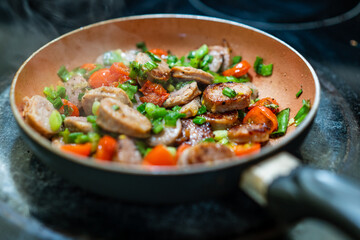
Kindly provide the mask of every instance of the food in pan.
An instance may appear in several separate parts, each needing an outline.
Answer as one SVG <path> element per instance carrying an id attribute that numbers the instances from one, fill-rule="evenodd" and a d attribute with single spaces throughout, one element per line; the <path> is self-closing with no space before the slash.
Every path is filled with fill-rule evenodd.
<path id="1" fill-rule="evenodd" d="M 109 51 L 98 57 L 94 63 L 87 63 L 69 72 L 64 65 L 57 71 L 61 81 L 58 86 L 45 87 L 43 94 L 25 98 L 23 112 L 24 120 L 41 134 L 51 140 L 53 145 L 66 153 L 125 164 L 163 165 L 167 166 L 203 163 L 210 164 L 218 160 L 228 159 L 258 152 L 270 138 L 285 135 L 289 123 L 297 125 L 305 118 L 310 108 L 310 102 L 304 100 L 303 105 L 294 119 L 289 119 L 289 109 L 281 109 L 274 96 L 258 99 L 258 90 L 251 80 L 249 69 L 253 67 L 256 73 L 265 77 L 272 76 L 273 64 L 264 64 L 262 58 L 258 57 L 252 66 L 239 56 L 231 56 L 231 50 L 227 45 L 209 46 L 205 44 L 180 58 L 162 49 L 152 49 L 148 51 L 144 42 L 137 44 L 137 49 L 125 51 L 119 49 Z"/>

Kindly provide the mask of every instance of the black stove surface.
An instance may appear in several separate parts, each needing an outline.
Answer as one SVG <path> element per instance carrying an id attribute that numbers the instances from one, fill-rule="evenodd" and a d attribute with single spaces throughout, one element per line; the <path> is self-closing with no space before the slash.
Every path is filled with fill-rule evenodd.
<path id="1" fill-rule="evenodd" d="M 197 1 L 110 1 L 51 1 L 30 0 L 26 1 L 0 1 L 0 102 L 0 187 L 0 239 L 112 239 L 116 238 L 199 239 L 221 238 L 262 239 L 268 238 L 285 239 L 347 239 L 344 235 L 318 221 L 311 220 L 303 221 L 284 231 L 268 213 L 239 191 L 231 196 L 194 203 L 155 207 L 125 203 L 93 194 L 78 188 L 50 170 L 37 159 L 23 142 L 11 113 L 8 97 L 11 80 L 16 70 L 31 53 L 50 40 L 73 29 L 98 21 L 110 18 L 147 13 L 174 13 L 207 14 L 195 5 Z M 312 64 L 320 79 L 322 90 L 319 111 L 309 131 L 285 148 L 303 160 L 307 164 L 353 177 L 356 181 L 360 181 L 360 132 L 359 128 L 360 112 L 359 103 L 360 97 L 360 45 L 356 45 L 360 38 L 360 16 L 358 15 L 346 21 L 346 17 L 334 24 L 326 25 L 300 30 L 285 30 L 283 23 L 293 24 L 314 21 L 321 21 L 322 18 L 311 19 L 310 15 L 302 19 L 291 16 L 281 21 L 277 18 L 259 18 L 262 22 L 272 24 L 267 30 L 297 49 Z M 337 16 L 356 8 L 355 2 L 349 1 L 342 8 L 335 9 L 325 18 Z M 324 5 L 317 5 L 311 8 L 312 1 L 303 2 L 312 11 L 324 9 Z M 254 20 L 254 15 L 249 15 L 248 20 Z M 208 1 L 209 6 L 216 1 Z M 232 12 L 232 16 L 239 16 Z"/>

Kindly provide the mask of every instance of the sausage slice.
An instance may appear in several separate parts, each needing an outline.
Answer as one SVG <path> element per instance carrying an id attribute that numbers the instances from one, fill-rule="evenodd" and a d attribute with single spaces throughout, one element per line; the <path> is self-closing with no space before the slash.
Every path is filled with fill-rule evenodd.
<path id="1" fill-rule="evenodd" d="M 233 127 L 229 129 L 228 134 L 228 136 L 229 140 L 238 143 L 259 142 L 265 142 L 269 140 L 270 131 L 269 130 L 264 124 L 242 124 Z"/>
<path id="2" fill-rule="evenodd" d="M 124 135 L 120 135 L 118 139 L 118 142 L 116 152 L 113 161 L 118 162 L 130 164 L 139 164 L 142 162 L 142 158 L 140 153 L 132 139 Z"/>
<path id="3" fill-rule="evenodd" d="M 208 123 L 207 122 L 201 125 L 197 125 L 193 123 L 193 119 L 181 119 L 182 126 L 182 130 L 181 134 L 177 140 L 176 138 L 176 144 L 180 145 L 180 144 L 185 142 L 186 143 L 190 145 L 194 145 L 207 138 L 212 138 L 214 135 L 210 127 L 210 124 Z"/>
<path id="4" fill-rule="evenodd" d="M 159 66 L 147 73 L 147 79 L 151 81 L 156 80 L 167 81 L 170 77 L 170 69 L 167 63 L 163 60 L 160 61 L 162 62 L 157 62 L 155 63 Z M 151 61 L 151 59 L 148 55 L 148 54 L 140 52 L 140 53 L 137 54 L 136 57 L 135 61 L 141 64 L 145 64 L 146 62 Z M 145 82 L 143 81 L 139 81 L 139 84 L 142 86 Z"/>
<path id="5" fill-rule="evenodd" d="M 140 138 L 145 138 L 149 137 L 152 126 L 151 122 L 146 117 L 136 110 L 132 108 L 120 101 L 112 98 L 106 98 L 100 101 L 99 111 L 96 122 L 102 129 L 112 132 L 116 133 L 125 134 L 129 136 Z"/>
<path id="6" fill-rule="evenodd" d="M 87 133 L 92 131 L 92 124 L 88 122 L 86 117 L 79 117 L 69 116 L 71 117 L 66 117 L 64 120 L 64 124 L 66 128 L 68 128 L 70 132 L 80 132 Z"/>
<path id="7" fill-rule="evenodd" d="M 179 113 L 183 113 L 187 115 L 186 116 L 185 118 L 188 118 L 196 116 L 200 107 L 201 107 L 200 98 L 201 97 L 197 97 L 191 101 L 183 106 L 180 110 Z"/>
<path id="8" fill-rule="evenodd" d="M 91 115 L 92 113 L 92 106 L 95 101 L 100 101 L 105 98 L 112 98 L 116 100 L 118 100 L 125 104 L 132 107 L 132 103 L 125 91 L 119 88 L 115 87 L 102 86 L 102 87 L 97 88 L 87 91 L 83 97 L 81 103 L 84 111 L 86 115 Z"/>
<path id="9" fill-rule="evenodd" d="M 26 123 L 27 123 L 38 132 L 42 135 L 46 137 L 50 137 L 58 132 L 51 130 L 49 120 L 51 114 L 55 109 L 51 103 L 44 97 L 37 95 L 35 95 L 30 98 L 26 97 L 24 98 L 25 106 L 23 111 L 23 115 Z"/>
<path id="10" fill-rule="evenodd" d="M 221 160 L 234 157 L 235 155 L 233 151 L 229 148 L 223 145 L 214 143 L 203 143 L 196 145 L 185 150 L 180 157 L 177 164 L 182 165 L 202 163 L 211 163 L 218 160 Z"/>
<path id="11" fill-rule="evenodd" d="M 233 111 L 226 112 L 222 113 L 215 113 L 207 112 L 206 114 L 200 115 L 206 119 L 206 121 L 210 123 L 213 130 L 225 129 L 234 125 L 238 120 L 238 112 L 235 110 Z"/>
<path id="12" fill-rule="evenodd" d="M 174 66 L 171 70 L 172 74 L 172 77 L 176 79 L 188 81 L 194 80 L 199 83 L 208 85 L 213 83 L 213 79 L 214 79 L 213 75 L 200 69 L 195 68 L 191 67 Z"/>
<path id="13" fill-rule="evenodd" d="M 213 84 L 209 86 L 204 90 L 203 97 L 203 103 L 209 111 L 214 112 L 225 112 L 233 110 L 243 109 L 247 107 L 250 103 L 251 89 L 247 86 L 241 83 L 236 83 L 229 82 L 223 83 Z M 237 94 L 235 97 L 231 98 L 223 94 L 223 90 L 227 87 L 235 91 Z"/>
<path id="14" fill-rule="evenodd" d="M 151 136 L 147 141 L 148 144 L 153 147 L 160 144 L 165 145 L 169 145 L 173 144 L 178 137 L 181 133 L 182 126 L 181 121 L 182 120 L 178 119 L 175 127 L 164 127 L 164 130 L 160 133 L 155 135 L 151 135 Z"/>
<path id="15" fill-rule="evenodd" d="M 163 104 L 163 106 L 167 108 L 172 107 L 178 105 L 183 105 L 188 103 L 196 97 L 200 95 L 202 93 L 201 92 L 198 87 L 196 82 L 192 82 L 192 83 L 186 85 L 180 89 L 176 91 L 171 92 L 169 96 Z"/>
<path id="16" fill-rule="evenodd" d="M 89 87 L 89 85 L 85 78 L 79 75 L 74 75 L 76 76 L 71 77 L 68 81 L 64 83 L 64 88 L 65 86 L 67 96 L 69 97 L 69 101 L 75 105 L 79 108 L 81 107 L 81 102 L 79 99 L 79 94 L 84 93 L 87 87 Z"/>
<path id="17" fill-rule="evenodd" d="M 212 62 L 208 65 L 210 71 L 217 72 L 221 69 L 221 71 L 223 71 L 230 67 L 230 49 L 227 47 L 225 47 L 218 45 L 214 46 L 209 46 L 209 55 L 213 56 L 213 58 Z"/>

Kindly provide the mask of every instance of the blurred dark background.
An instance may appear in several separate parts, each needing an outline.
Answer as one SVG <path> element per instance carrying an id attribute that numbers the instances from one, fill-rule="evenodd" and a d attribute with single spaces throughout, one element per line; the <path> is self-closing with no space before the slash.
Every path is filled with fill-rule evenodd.
<path id="1" fill-rule="evenodd" d="M 0 239 L 90 239 L 147 238 L 167 239 L 172 238 L 185 239 L 223 239 L 227 238 L 256 239 L 270 238 L 295 240 L 324 239 L 348 239 L 331 226 L 315 220 L 302 221 L 285 231 L 262 209 L 240 192 L 229 198 L 160 208 L 125 204 L 113 199 L 104 198 L 77 188 L 50 170 L 34 157 L 22 140 L 12 117 L 8 99 L 9 87 L 13 76 L 22 63 L 33 52 L 49 41 L 67 32 L 89 24 L 108 19 L 134 15 L 160 13 L 178 13 L 203 15 L 224 18 L 247 24 L 265 30 L 291 45 L 310 61 L 319 77 L 322 89 L 320 109 L 307 135 L 288 146 L 286 150 L 291 152 L 300 158 L 307 164 L 349 176 L 360 183 L 360 132 L 359 128 L 360 116 L 360 2 L 356 0 L 275 0 L 233 1 L 227 0 L 217 1 L 187 0 L 177 1 L 155 0 L 151 1 L 81 0 L 0 0 L 0 7 L 0 202 Z"/>

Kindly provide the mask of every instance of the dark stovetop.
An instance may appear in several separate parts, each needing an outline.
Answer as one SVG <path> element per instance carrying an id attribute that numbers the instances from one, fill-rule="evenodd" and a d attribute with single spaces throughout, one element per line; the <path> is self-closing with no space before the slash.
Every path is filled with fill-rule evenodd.
<path id="1" fill-rule="evenodd" d="M 271 238 L 284 239 L 346 239 L 343 235 L 327 225 L 315 220 L 302 221 L 279 235 L 278 226 L 268 213 L 239 191 L 231 196 L 194 203 L 159 207 L 130 204 L 92 194 L 79 188 L 68 182 L 42 164 L 30 151 L 19 135 L 19 131 L 11 114 L 8 97 L 11 80 L 16 70 L 31 53 L 51 39 L 72 29 L 94 22 L 110 18 L 137 14 L 165 12 L 170 13 L 211 14 L 225 13 L 229 18 L 237 18 L 268 31 L 291 45 L 307 58 L 318 74 L 322 87 L 320 108 L 313 124 L 305 136 L 290 144 L 286 149 L 304 160 L 307 164 L 353 177 L 356 181 L 360 181 L 360 152 L 359 129 L 360 111 L 359 107 L 360 93 L 360 47 L 356 41 L 360 41 L 359 20 L 357 1 L 341 1 L 341 7 L 327 11 L 327 6 L 319 4 L 308 9 L 295 1 L 291 4 L 281 4 L 289 9 L 278 9 L 268 16 L 261 14 L 262 18 L 256 18 L 259 14 L 251 4 L 246 7 L 246 14 L 229 12 L 225 9 L 219 9 L 215 12 L 208 11 L 214 8 L 212 0 L 206 4 L 202 1 L 145 1 L 141 2 L 129 1 L 55 1 L 26 0 L 22 1 L 1 1 L 0 6 L 0 103 L 0 204 L 0 239 L 91 239 L 134 238 L 156 238 L 160 239 L 177 238 L 236 238 L 240 236 L 249 239 Z M 302 6 L 304 13 L 302 18 L 292 14 L 287 19 L 283 12 L 290 12 L 293 6 Z M 307 1 L 301 1 L 301 4 L 312 4 Z M 223 8 L 227 6 L 228 1 L 224 1 Z M 333 5 L 340 1 L 331 0 Z"/>

